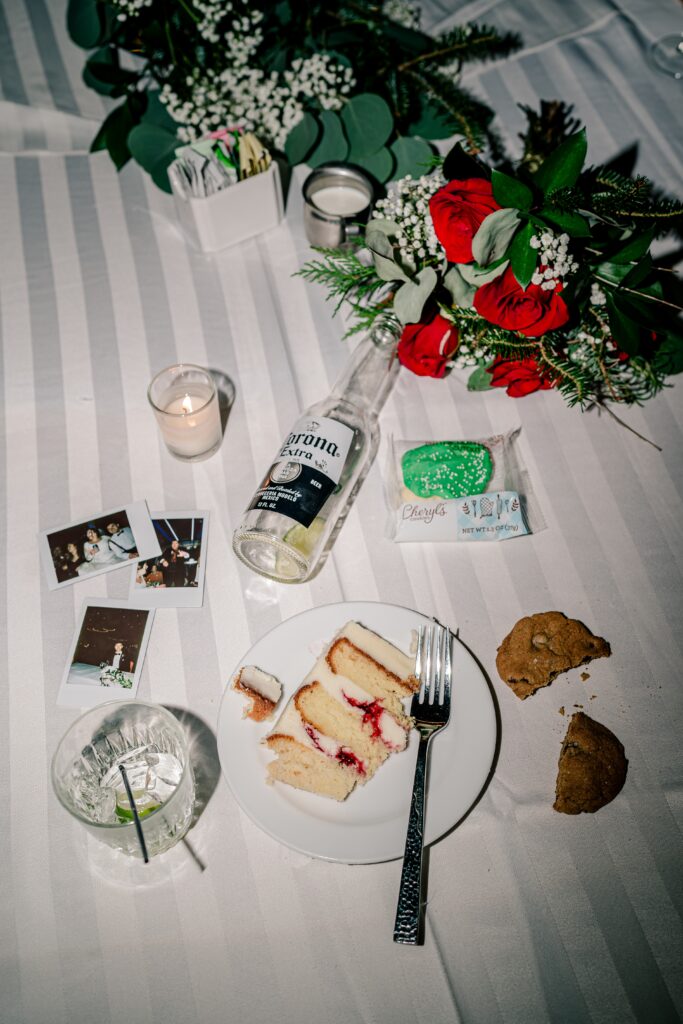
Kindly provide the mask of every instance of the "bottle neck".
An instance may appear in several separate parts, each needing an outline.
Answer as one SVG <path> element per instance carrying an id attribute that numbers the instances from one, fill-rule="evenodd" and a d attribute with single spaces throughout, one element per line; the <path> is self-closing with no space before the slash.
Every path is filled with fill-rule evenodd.
<path id="1" fill-rule="evenodd" d="M 354 350 L 344 370 L 336 382 L 331 393 L 333 397 L 344 400 L 374 416 L 378 415 L 392 388 L 399 369 L 396 349 L 400 328 L 392 322 L 384 321 L 374 327 L 361 341 Z"/>

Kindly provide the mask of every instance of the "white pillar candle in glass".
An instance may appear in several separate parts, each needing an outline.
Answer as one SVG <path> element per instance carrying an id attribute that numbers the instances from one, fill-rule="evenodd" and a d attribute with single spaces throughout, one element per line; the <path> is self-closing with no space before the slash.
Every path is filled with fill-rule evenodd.
<path id="1" fill-rule="evenodd" d="M 221 446 L 222 432 L 218 396 L 214 382 L 208 371 L 191 364 L 179 364 L 165 369 L 155 376 L 148 389 L 148 398 L 153 409 L 164 441 L 170 453 L 181 460 L 198 461 L 210 457 Z"/>

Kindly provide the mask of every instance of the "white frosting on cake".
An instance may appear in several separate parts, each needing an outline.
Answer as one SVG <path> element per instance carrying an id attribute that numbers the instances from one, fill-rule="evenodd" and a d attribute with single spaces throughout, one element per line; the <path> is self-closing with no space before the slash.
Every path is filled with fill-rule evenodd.
<path id="1" fill-rule="evenodd" d="M 235 682 L 254 691 L 276 705 L 280 698 L 282 690 L 281 684 L 275 677 L 252 665 L 242 667 Z"/>
<path id="2" fill-rule="evenodd" d="M 301 744 L 322 753 L 334 759 L 341 749 L 341 745 L 331 738 L 320 733 L 309 724 L 304 722 L 294 703 L 294 696 L 288 702 L 282 714 L 268 735 L 285 735 L 291 737 Z"/>
<path id="3" fill-rule="evenodd" d="M 325 658 L 321 657 L 304 681 L 304 685 L 317 681 L 330 696 L 362 718 L 368 706 L 375 703 L 374 698 L 362 688 L 346 677 L 331 670 Z M 407 733 L 389 712 L 382 711 L 377 718 L 377 728 L 384 743 L 393 750 L 403 750 L 407 743 Z"/>
<path id="4" fill-rule="evenodd" d="M 345 625 L 336 638 L 346 638 L 366 653 L 374 660 L 401 679 L 409 678 L 414 672 L 414 660 L 410 658 L 388 641 L 356 622 L 352 621 Z"/>

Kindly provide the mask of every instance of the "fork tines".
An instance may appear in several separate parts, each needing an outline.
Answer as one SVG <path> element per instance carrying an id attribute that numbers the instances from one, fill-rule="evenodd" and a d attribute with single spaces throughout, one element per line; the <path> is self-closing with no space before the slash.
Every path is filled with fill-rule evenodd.
<path id="1" fill-rule="evenodd" d="M 419 704 L 423 703 L 444 705 L 450 703 L 452 670 L 452 658 L 451 649 L 452 635 L 449 629 L 434 620 L 433 624 L 421 627 L 418 635 L 415 674 L 420 683 L 419 692 L 416 696 Z"/>

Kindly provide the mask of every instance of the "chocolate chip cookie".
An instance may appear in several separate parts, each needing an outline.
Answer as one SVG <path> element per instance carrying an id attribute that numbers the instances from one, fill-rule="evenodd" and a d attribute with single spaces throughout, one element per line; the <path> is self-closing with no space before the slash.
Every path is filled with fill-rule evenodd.
<path id="1" fill-rule="evenodd" d="M 623 787 L 626 778 L 628 761 L 625 756 L 623 745 L 608 728 L 581 712 L 577 712 L 571 718 L 559 757 L 554 810 L 566 814 L 593 813 L 613 800 Z"/>
<path id="2" fill-rule="evenodd" d="M 600 637 L 596 636 L 580 621 L 568 618 L 558 610 L 534 614 L 519 620 L 503 641 L 497 652 L 496 664 L 500 676 L 520 699 L 524 699 L 541 687 L 547 686 L 558 674 L 587 663 L 596 658 L 609 656 L 611 652 L 609 643 Z"/>

